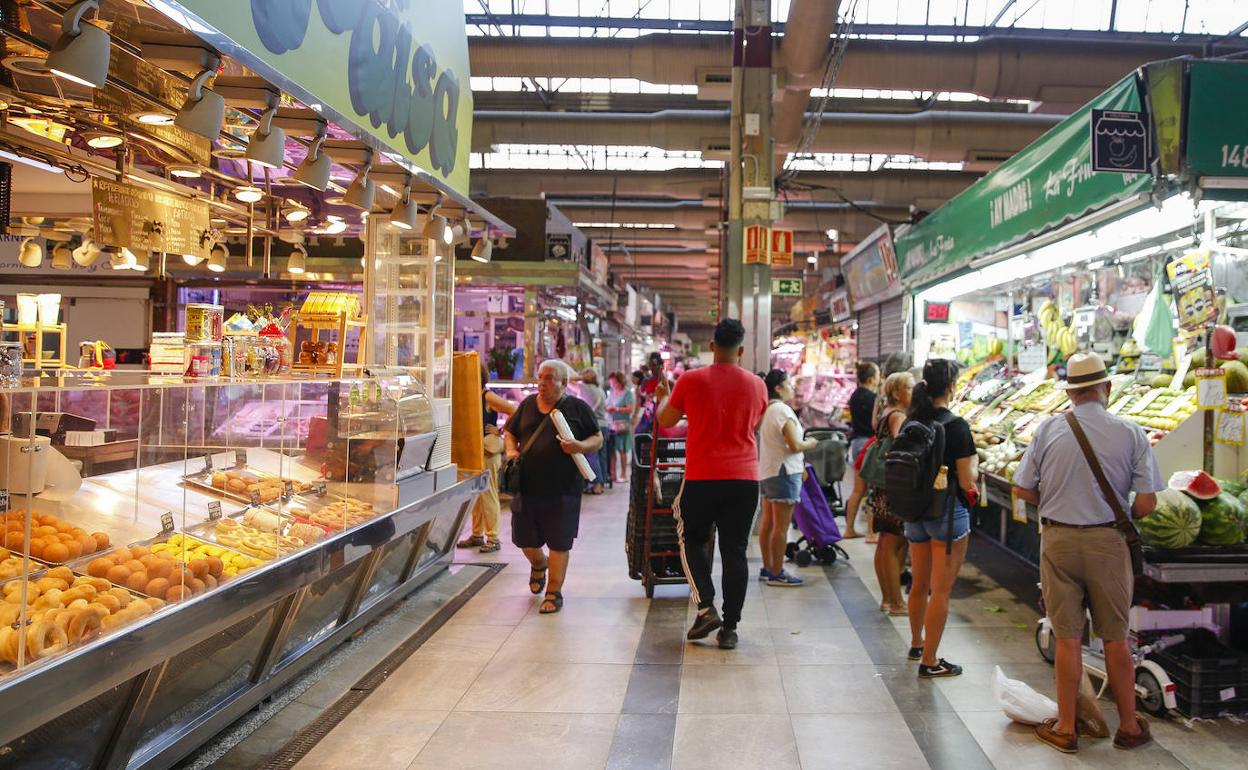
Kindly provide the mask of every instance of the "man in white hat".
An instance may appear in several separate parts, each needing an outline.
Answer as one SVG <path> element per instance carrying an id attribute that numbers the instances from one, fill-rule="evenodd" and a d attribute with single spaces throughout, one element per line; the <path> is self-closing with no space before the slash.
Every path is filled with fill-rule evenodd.
<path id="1" fill-rule="evenodd" d="M 1108 674 L 1121 722 L 1113 741 L 1116 748 L 1132 749 L 1150 742 L 1148 723 L 1136 714 L 1133 664 L 1128 644 L 1128 616 L 1133 594 L 1133 571 L 1126 539 L 1117 527 L 1115 510 L 1092 468 L 1098 462 L 1119 511 L 1139 519 L 1151 513 L 1156 506 L 1156 493 L 1166 488 L 1144 429 L 1106 411 L 1112 386 L 1103 361 L 1094 353 L 1078 353 L 1068 361 L 1066 381 L 1060 385 L 1070 396 L 1073 417 L 1051 417 L 1039 427 L 1014 476 L 1014 494 L 1038 506 L 1042 524 L 1041 583 L 1046 610 L 1056 641 L 1055 674 L 1060 716 L 1036 727 L 1038 739 L 1065 753 L 1077 752 L 1080 730 L 1076 718 L 1077 695 L 1082 675 L 1081 643 L 1085 622 L 1085 603 L 1090 610 L 1094 632 L 1104 641 Z"/>

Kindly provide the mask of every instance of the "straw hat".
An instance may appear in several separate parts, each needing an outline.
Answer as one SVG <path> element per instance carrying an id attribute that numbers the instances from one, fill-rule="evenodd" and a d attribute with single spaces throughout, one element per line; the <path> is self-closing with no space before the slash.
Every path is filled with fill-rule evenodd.
<path id="1" fill-rule="evenodd" d="M 1065 390 L 1079 389 L 1110 381 L 1104 362 L 1096 353 L 1088 353 L 1078 353 L 1072 356 L 1067 363 L 1067 374 L 1066 381 L 1057 386 Z"/>

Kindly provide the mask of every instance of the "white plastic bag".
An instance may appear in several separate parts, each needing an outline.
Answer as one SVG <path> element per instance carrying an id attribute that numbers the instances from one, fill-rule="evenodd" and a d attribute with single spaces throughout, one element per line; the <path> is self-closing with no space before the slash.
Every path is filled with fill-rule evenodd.
<path id="1" fill-rule="evenodd" d="M 1034 725 L 1058 717 L 1058 706 L 1053 700 L 1038 692 L 1022 681 L 1006 678 L 1000 666 L 995 666 L 993 678 L 993 692 L 995 697 L 1005 714 L 1013 720 L 1022 724 Z"/>

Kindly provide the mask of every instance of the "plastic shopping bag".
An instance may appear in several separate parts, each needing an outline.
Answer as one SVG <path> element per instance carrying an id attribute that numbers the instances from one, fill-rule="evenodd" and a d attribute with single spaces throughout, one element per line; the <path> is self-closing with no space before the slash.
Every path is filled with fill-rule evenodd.
<path id="1" fill-rule="evenodd" d="M 1007 678 L 999 666 L 995 666 L 993 678 L 993 692 L 995 697 L 1005 714 L 1015 721 L 1024 724 L 1032 725 L 1039 724 L 1045 720 L 1056 718 L 1058 714 L 1058 706 L 1053 700 L 1036 691 L 1024 682 Z"/>

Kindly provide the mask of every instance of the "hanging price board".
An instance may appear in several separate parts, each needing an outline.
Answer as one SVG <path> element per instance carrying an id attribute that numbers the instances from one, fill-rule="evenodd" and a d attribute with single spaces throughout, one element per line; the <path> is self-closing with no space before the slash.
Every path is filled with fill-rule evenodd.
<path id="1" fill-rule="evenodd" d="M 1243 407 L 1237 405 L 1218 412 L 1215 428 L 1215 442 L 1235 446 L 1243 446 L 1245 441 L 1245 411 Z"/>
<path id="2" fill-rule="evenodd" d="M 1011 492 L 1011 515 L 1013 520 L 1022 523 L 1026 523 L 1028 519 L 1027 501 L 1020 499 L 1012 489 Z"/>
<path id="3" fill-rule="evenodd" d="M 1227 405 L 1226 371 L 1219 369 L 1197 369 L 1196 374 L 1197 396 L 1197 404 L 1200 409 L 1209 410 L 1224 409 Z"/>

